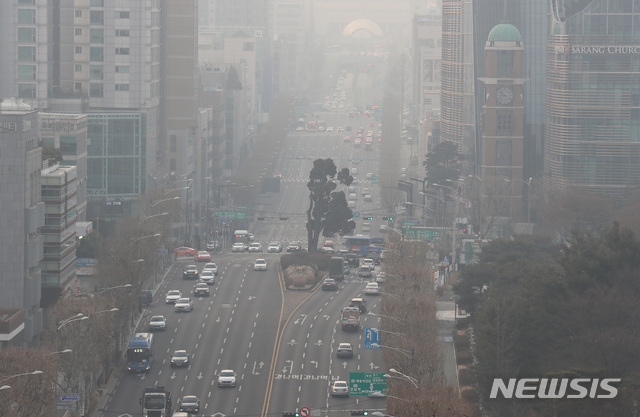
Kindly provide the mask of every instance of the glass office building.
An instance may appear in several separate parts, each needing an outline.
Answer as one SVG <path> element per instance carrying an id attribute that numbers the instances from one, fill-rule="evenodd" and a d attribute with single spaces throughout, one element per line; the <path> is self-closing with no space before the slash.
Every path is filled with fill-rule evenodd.
<path id="1" fill-rule="evenodd" d="M 547 49 L 546 133 L 544 176 L 547 183 L 558 190 L 577 185 L 594 191 L 615 194 L 624 192 L 628 187 L 640 185 L 640 0 L 615 1 L 611 0 L 579 1 L 571 3 L 569 8 L 562 0 L 551 0 L 552 23 Z"/>

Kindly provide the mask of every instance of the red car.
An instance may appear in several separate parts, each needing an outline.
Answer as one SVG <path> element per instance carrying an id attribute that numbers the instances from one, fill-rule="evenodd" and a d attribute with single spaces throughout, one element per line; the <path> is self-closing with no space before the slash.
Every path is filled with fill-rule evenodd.
<path id="1" fill-rule="evenodd" d="M 197 254 L 197 250 L 193 248 L 185 247 L 180 247 L 175 249 L 175 253 L 177 257 L 194 256 Z"/>
<path id="2" fill-rule="evenodd" d="M 211 256 L 208 252 L 204 251 L 198 251 L 196 255 L 196 260 L 200 262 L 210 262 L 211 260 Z"/>

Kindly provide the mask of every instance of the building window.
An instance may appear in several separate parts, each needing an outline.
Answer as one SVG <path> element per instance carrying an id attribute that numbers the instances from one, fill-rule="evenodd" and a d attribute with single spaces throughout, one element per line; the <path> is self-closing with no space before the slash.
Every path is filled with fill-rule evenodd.
<path id="1" fill-rule="evenodd" d="M 116 19 L 129 19 L 129 11 L 116 11 Z"/>
<path id="2" fill-rule="evenodd" d="M 35 0 L 18 0 L 18 4 L 21 5 L 35 5 Z"/>
<path id="3" fill-rule="evenodd" d="M 91 65 L 90 68 L 90 79 L 93 80 L 103 80 L 103 66 L 101 65 Z"/>
<path id="4" fill-rule="evenodd" d="M 169 166 L 170 171 L 175 171 L 176 169 L 177 164 L 176 163 L 176 158 L 170 158 L 170 168 Z"/>
<path id="5" fill-rule="evenodd" d="M 74 83 L 75 91 L 82 91 L 82 83 L 80 82 L 76 82 Z"/>
<path id="6" fill-rule="evenodd" d="M 18 97 L 21 98 L 35 98 L 36 96 L 36 85 L 35 83 L 25 84 L 19 83 L 18 86 Z"/>
<path id="7" fill-rule="evenodd" d="M 177 136 L 175 135 L 170 135 L 170 152 L 171 152 L 175 153 L 177 150 Z"/>
<path id="8" fill-rule="evenodd" d="M 18 49 L 18 61 L 36 61 L 36 47 L 34 46 L 19 46 Z"/>
<path id="9" fill-rule="evenodd" d="M 129 30 L 121 29 L 117 30 L 116 29 L 115 36 L 118 37 L 129 37 Z"/>
<path id="10" fill-rule="evenodd" d="M 104 11 L 93 10 L 91 11 L 90 12 L 90 23 L 93 25 L 103 25 L 104 23 Z"/>
<path id="11" fill-rule="evenodd" d="M 115 91 L 129 91 L 129 84 L 116 84 L 115 87 Z"/>
<path id="12" fill-rule="evenodd" d="M 76 136 L 68 135 L 60 135 L 60 152 L 64 155 L 76 155 L 77 141 Z"/>
<path id="13" fill-rule="evenodd" d="M 115 72 L 118 73 L 129 73 L 129 66 L 116 66 L 115 68 Z"/>
<path id="14" fill-rule="evenodd" d="M 101 62 L 103 61 L 103 48 L 101 47 L 90 47 L 90 61 Z"/>
<path id="15" fill-rule="evenodd" d="M 82 16 L 82 10 L 80 9 L 76 9 L 75 12 L 75 17 L 77 18 L 81 18 Z"/>
<path id="16" fill-rule="evenodd" d="M 103 30 L 104 29 L 90 29 L 90 43 L 102 44 L 104 39 Z"/>
<path id="17" fill-rule="evenodd" d="M 246 51 L 253 51 L 255 43 L 253 42 L 245 42 L 243 45 L 243 50 Z"/>
<path id="18" fill-rule="evenodd" d="M 75 72 L 81 72 L 82 70 L 82 65 L 80 64 L 75 64 L 74 67 L 75 68 Z"/>
<path id="19" fill-rule="evenodd" d="M 36 29 L 34 28 L 27 28 L 21 27 L 19 28 L 18 29 L 18 42 L 21 43 L 32 43 L 36 42 Z"/>
<path id="20" fill-rule="evenodd" d="M 511 110 L 496 110 L 496 136 L 512 136 L 512 114 Z"/>
<path id="21" fill-rule="evenodd" d="M 18 65 L 18 80 L 35 80 L 36 78 L 36 66 L 34 65 Z"/>
<path id="22" fill-rule="evenodd" d="M 496 139 L 496 166 L 512 166 L 512 141 L 509 139 Z"/>
<path id="23" fill-rule="evenodd" d="M 98 98 L 102 98 L 104 93 L 103 84 L 101 83 L 91 83 L 90 86 L 90 91 L 89 96 L 91 97 Z"/>
<path id="24" fill-rule="evenodd" d="M 80 46 L 75 46 L 75 53 L 77 54 L 81 54 L 82 52 L 82 47 Z"/>
<path id="25" fill-rule="evenodd" d="M 104 7 L 104 0 L 91 0 L 90 2 L 90 6 L 95 7 Z"/>
<path id="26" fill-rule="evenodd" d="M 497 60 L 497 65 L 498 77 L 511 77 L 512 75 L 513 55 L 512 51 L 498 51 Z"/>
<path id="27" fill-rule="evenodd" d="M 18 9 L 17 14 L 18 25 L 19 24 L 35 24 L 36 22 L 36 13 L 35 9 Z"/>
<path id="28" fill-rule="evenodd" d="M 115 50 L 115 54 L 118 55 L 129 55 L 129 48 L 116 48 Z"/>

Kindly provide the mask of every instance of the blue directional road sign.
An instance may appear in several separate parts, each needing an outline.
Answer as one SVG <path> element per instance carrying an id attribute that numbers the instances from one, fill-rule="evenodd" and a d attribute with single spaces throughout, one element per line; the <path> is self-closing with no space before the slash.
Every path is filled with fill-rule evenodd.
<path id="1" fill-rule="evenodd" d="M 359 217 L 360 216 L 360 212 L 357 211 L 353 213 L 354 218 L 355 217 Z"/>
<path id="2" fill-rule="evenodd" d="M 380 349 L 381 340 L 380 339 L 380 332 L 378 328 L 364 328 L 365 337 L 365 341 L 364 345 L 365 349 Z"/>

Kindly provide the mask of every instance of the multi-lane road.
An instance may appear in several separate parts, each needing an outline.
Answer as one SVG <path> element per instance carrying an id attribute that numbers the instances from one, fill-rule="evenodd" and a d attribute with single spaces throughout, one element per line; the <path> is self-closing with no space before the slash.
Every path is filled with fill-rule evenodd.
<path id="1" fill-rule="evenodd" d="M 363 332 L 342 332 L 339 325 L 340 309 L 348 304 L 351 298 L 361 295 L 366 283 L 352 274 L 339 284 L 339 291 L 315 291 L 294 294 L 285 290 L 277 267 L 280 254 L 231 253 L 227 250 L 212 259 L 218 266 L 218 277 L 209 297 L 194 298 L 194 310 L 188 313 L 174 313 L 172 304 L 165 304 L 164 295 L 168 290 L 177 289 L 192 297 L 195 282 L 182 280 L 182 268 L 194 260 L 179 259 L 165 279 L 138 330 L 147 332 L 149 316 L 162 314 L 167 318 L 167 331 L 155 333 L 154 365 L 148 374 L 123 374 L 108 404 L 102 412 L 103 416 L 137 416 L 142 411 L 139 402 L 143 388 L 157 385 L 164 386 L 172 393 L 175 410 L 178 398 L 188 394 L 197 395 L 201 403 L 199 416 L 280 416 L 284 412 L 308 407 L 314 416 L 326 415 L 345 416 L 355 409 L 384 409 L 384 399 L 364 397 L 331 397 L 330 384 L 335 380 L 348 380 L 349 372 L 384 372 L 380 351 L 364 349 Z M 351 119 L 345 113 L 327 113 L 318 115 L 333 127 L 353 126 L 354 132 L 319 133 L 291 132 L 277 165 L 282 177 L 280 194 L 262 197 L 257 207 L 266 220 L 254 222 L 250 229 L 266 251 L 267 242 L 277 240 L 285 244 L 294 240 L 306 242 L 306 211 L 309 202 L 306 184 L 313 160 L 319 158 L 332 158 L 338 167 L 358 168 L 358 200 L 354 211 L 364 213 L 380 210 L 379 188 L 364 179 L 367 172 L 376 173 L 379 162 L 375 141 L 373 152 L 343 141 L 344 135 L 353 135 L 360 125 L 370 131 L 369 118 Z M 217 388 L 217 373 L 223 369 L 234 369 L 238 379 L 236 388 Z M 188 368 L 171 368 L 169 362 L 172 351 L 186 349 L 192 362 Z M 353 359 L 336 359 L 336 347 L 341 342 L 350 342 L 354 348 Z M 378 326 L 378 320 L 375 315 L 362 315 L 361 328 Z M 253 260 L 262 257 L 268 261 L 268 271 L 253 271 Z M 360 191 L 363 186 L 369 188 L 373 197 L 371 202 L 364 202 Z M 369 300 L 369 311 L 378 311 L 379 298 L 373 295 Z M 359 232 L 363 221 L 356 216 Z M 371 225 L 375 235 L 376 225 Z"/>

